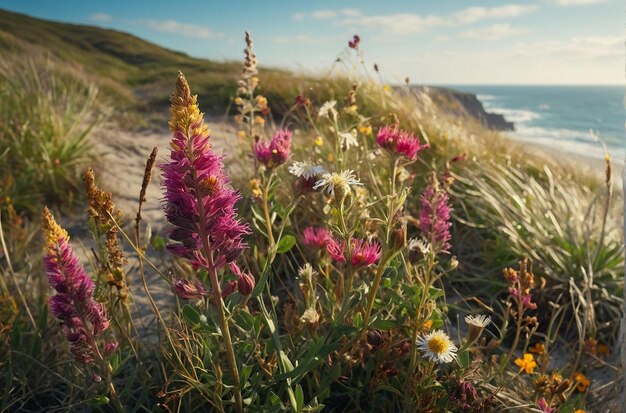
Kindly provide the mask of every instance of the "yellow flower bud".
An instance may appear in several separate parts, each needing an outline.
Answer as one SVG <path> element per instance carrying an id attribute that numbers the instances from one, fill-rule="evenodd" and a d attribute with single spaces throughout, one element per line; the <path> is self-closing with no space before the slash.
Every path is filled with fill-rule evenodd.
<path id="1" fill-rule="evenodd" d="M 255 123 L 261 126 L 263 126 L 265 123 L 265 119 L 260 116 L 256 116 L 254 119 Z"/>
<path id="2" fill-rule="evenodd" d="M 324 145 L 323 144 L 323 138 L 321 136 L 317 136 L 315 140 L 315 145 L 320 146 Z"/>
<path id="3" fill-rule="evenodd" d="M 241 139 L 245 139 L 246 137 L 246 132 L 242 130 L 239 130 L 237 133 L 237 137 Z"/>
<path id="4" fill-rule="evenodd" d="M 242 106 L 244 104 L 244 100 L 240 97 L 236 97 L 234 100 L 234 103 L 237 105 Z"/>

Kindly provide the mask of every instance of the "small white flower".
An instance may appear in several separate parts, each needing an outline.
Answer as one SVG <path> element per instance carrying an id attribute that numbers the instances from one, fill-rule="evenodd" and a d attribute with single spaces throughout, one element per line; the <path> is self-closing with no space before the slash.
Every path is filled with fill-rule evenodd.
<path id="1" fill-rule="evenodd" d="M 289 167 L 288 170 L 293 176 L 300 177 L 307 179 L 326 173 L 324 169 L 321 165 L 314 165 L 307 162 L 294 161 Z"/>
<path id="2" fill-rule="evenodd" d="M 423 255 L 427 255 L 429 253 L 430 249 L 430 245 L 426 240 L 422 239 L 413 238 L 409 240 L 408 245 L 409 250 L 416 250 L 420 251 Z"/>
<path id="3" fill-rule="evenodd" d="M 329 113 L 330 113 L 335 117 L 337 116 L 337 112 L 335 108 L 335 107 L 337 103 L 335 100 L 331 100 L 326 102 L 320 107 L 318 116 L 321 117 L 329 117 Z"/>
<path id="4" fill-rule="evenodd" d="M 315 308 L 309 308 L 304 311 L 304 312 L 300 320 L 302 323 L 310 325 L 314 325 L 318 323 L 320 318 L 319 314 L 316 310 Z"/>
<path id="5" fill-rule="evenodd" d="M 324 173 L 321 179 L 317 181 L 313 188 L 316 189 L 320 188 L 328 194 L 334 197 L 336 193 L 342 194 L 344 195 L 350 192 L 350 186 L 361 185 L 363 184 L 357 179 L 352 170 L 346 170 L 339 173 L 334 172 L 330 173 Z"/>
<path id="6" fill-rule="evenodd" d="M 346 150 L 349 150 L 351 146 L 358 147 L 358 142 L 356 138 L 356 130 L 351 131 L 353 132 L 347 132 L 339 133 L 339 135 L 342 141 L 342 145 L 345 146 Z"/>
<path id="7" fill-rule="evenodd" d="M 199 317 L 199 318 L 201 322 L 206 324 L 208 321 L 207 317 L 205 316 L 207 315 L 201 314 Z"/>
<path id="8" fill-rule="evenodd" d="M 312 280 L 318 273 L 315 271 L 310 263 L 306 263 L 305 265 L 298 270 L 298 275 L 303 279 L 308 280 Z"/>
<path id="9" fill-rule="evenodd" d="M 481 315 L 469 315 L 465 317 L 466 324 L 474 326 L 481 328 L 484 328 L 491 323 L 491 319 L 489 316 Z"/>
<path id="10" fill-rule="evenodd" d="M 424 356 L 430 360 L 439 363 L 448 363 L 454 361 L 458 357 L 456 353 L 458 349 L 445 332 L 441 330 L 437 330 L 419 338 L 416 342 L 417 347 L 424 352 Z"/>

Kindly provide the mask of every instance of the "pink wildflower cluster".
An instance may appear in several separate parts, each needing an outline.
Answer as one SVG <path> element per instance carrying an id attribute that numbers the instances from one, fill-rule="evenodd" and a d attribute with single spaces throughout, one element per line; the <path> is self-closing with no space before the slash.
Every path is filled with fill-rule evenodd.
<path id="1" fill-rule="evenodd" d="M 323 227 L 308 227 L 303 230 L 302 242 L 305 246 L 320 249 L 324 249 L 328 243 L 332 238 L 331 234 L 329 230 Z"/>
<path id="2" fill-rule="evenodd" d="M 424 238 L 428 241 L 435 252 L 448 252 L 451 246 L 449 242 L 451 238 L 450 231 L 451 224 L 450 219 L 450 210 L 448 194 L 432 183 L 426 187 L 421 196 L 420 225 L 420 229 Z"/>
<path id="3" fill-rule="evenodd" d="M 247 246 L 242 238 L 250 232 L 249 227 L 237 220 L 235 205 L 240 198 L 239 194 L 230 187 L 228 178 L 223 171 L 222 158 L 212 151 L 209 142 L 209 133 L 203 122 L 202 116 L 198 109 L 195 96 L 191 96 L 187 82 L 181 73 L 177 86 L 177 91 L 172 97 L 172 116 L 170 126 L 173 136 L 169 161 L 162 166 L 165 195 L 164 208 L 167 219 L 174 227 L 171 231 L 169 237 L 172 242 L 167 247 L 173 254 L 191 260 L 195 268 L 204 268 L 210 271 L 220 268 L 236 259 Z M 206 244 L 211 252 L 209 256 L 204 255 L 201 251 Z"/>
<path id="4" fill-rule="evenodd" d="M 270 142 L 268 143 L 257 142 L 254 147 L 254 153 L 257 160 L 269 168 L 274 168 L 284 163 L 289 156 L 292 136 L 292 132 L 285 129 L 279 129 L 273 136 Z"/>
<path id="5" fill-rule="evenodd" d="M 415 159 L 419 151 L 429 147 L 429 144 L 420 145 L 419 139 L 410 133 L 402 130 L 395 126 L 384 126 L 379 129 L 376 139 L 379 146 L 387 150 L 404 156 L 412 160 Z"/>
<path id="6" fill-rule="evenodd" d="M 346 256 L 345 246 L 345 242 L 339 242 L 333 238 L 329 238 L 327 242 L 326 249 L 331 258 L 338 262 L 348 262 L 354 267 L 370 266 L 379 260 L 381 253 L 381 245 L 376 241 L 368 241 L 352 238 L 350 242 L 351 256 Z"/>
<path id="7" fill-rule="evenodd" d="M 103 333 L 109 326 L 110 322 L 106 315 L 104 306 L 95 300 L 93 296 L 95 285 L 93 281 L 86 273 L 82 265 L 69 244 L 69 237 L 64 229 L 60 228 L 46 207 L 43 213 L 43 224 L 46 237 L 46 251 L 44 259 L 44 267 L 50 284 L 57 292 L 50 300 L 50 310 L 59 319 L 63 321 L 63 331 L 70 344 L 71 353 L 76 360 L 85 364 L 94 362 L 99 353 L 95 339 Z M 117 347 L 117 343 L 108 343 L 105 347 L 106 351 L 112 352 Z"/>

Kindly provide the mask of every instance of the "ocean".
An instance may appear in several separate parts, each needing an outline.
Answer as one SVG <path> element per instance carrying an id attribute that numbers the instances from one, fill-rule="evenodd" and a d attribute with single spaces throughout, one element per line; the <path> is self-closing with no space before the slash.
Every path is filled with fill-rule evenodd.
<path id="1" fill-rule="evenodd" d="M 479 85 L 450 85 L 445 87 L 476 94 L 488 112 L 499 113 L 515 124 L 515 131 L 506 133 L 513 138 L 552 147 L 567 152 L 600 158 L 604 157 L 603 142 L 614 160 L 624 160 L 625 124 L 624 87 L 620 86 L 501 86 Z"/>

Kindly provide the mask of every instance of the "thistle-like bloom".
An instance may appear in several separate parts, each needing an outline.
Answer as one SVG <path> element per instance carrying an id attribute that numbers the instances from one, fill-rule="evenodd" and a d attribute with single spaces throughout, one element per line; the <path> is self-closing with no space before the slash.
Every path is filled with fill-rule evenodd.
<path id="1" fill-rule="evenodd" d="M 338 262 L 349 262 L 353 267 L 357 268 L 366 266 L 370 266 L 377 262 L 381 255 L 381 245 L 376 241 L 368 241 L 352 238 L 350 242 L 351 252 L 351 257 L 346 256 L 345 242 L 340 243 L 331 237 L 327 242 L 326 248 L 328 253 L 332 259 Z"/>
<path id="2" fill-rule="evenodd" d="M 359 36 L 355 34 L 353 37 L 353 39 L 348 42 L 349 49 L 350 48 L 355 49 L 359 49 L 358 48 L 360 42 L 360 38 Z"/>
<path id="3" fill-rule="evenodd" d="M 379 146 L 391 152 L 394 152 L 413 160 L 415 159 L 419 151 L 429 147 L 429 144 L 420 145 L 419 139 L 410 133 L 402 130 L 395 126 L 386 126 L 379 129 L 376 140 Z"/>
<path id="4" fill-rule="evenodd" d="M 259 162 L 263 163 L 266 167 L 271 168 L 277 167 L 285 162 L 289 156 L 292 136 L 292 132 L 285 129 L 279 129 L 273 136 L 271 140 L 268 144 L 260 142 L 257 142 L 254 147 L 254 152 L 255 156 Z"/>
<path id="5" fill-rule="evenodd" d="M 302 242 L 305 246 L 310 247 L 321 249 L 325 248 L 329 241 L 332 237 L 330 231 L 323 227 L 308 227 L 303 230 Z"/>
<path id="6" fill-rule="evenodd" d="M 357 179 L 352 170 L 346 170 L 336 174 L 336 172 L 323 174 L 321 179 L 316 182 L 314 189 L 318 189 L 320 188 L 328 194 L 339 200 L 343 199 L 350 191 L 351 186 L 362 185 L 362 183 Z"/>
<path id="7" fill-rule="evenodd" d="M 178 279 L 173 282 L 172 288 L 173 292 L 179 297 L 185 299 L 194 299 L 198 300 L 208 295 L 208 291 L 197 281 L 193 283 L 188 280 L 184 279 Z"/>
<path id="8" fill-rule="evenodd" d="M 441 330 L 437 330 L 419 338 L 416 342 L 418 348 L 423 351 L 426 358 L 437 363 L 449 363 L 456 359 L 457 355 L 456 353 L 458 349 L 446 333 Z"/>
<path id="9" fill-rule="evenodd" d="M 420 229 L 424 238 L 430 242 L 431 246 L 436 253 L 441 252 L 447 252 L 451 246 L 449 242 L 451 238 L 450 231 L 451 224 L 450 219 L 450 211 L 448 195 L 446 192 L 441 190 L 431 183 L 426 188 L 421 196 L 420 225 Z"/>
<path id="10" fill-rule="evenodd" d="M 169 126 L 173 136 L 169 161 L 162 166 L 165 193 L 164 208 L 168 220 L 174 227 L 168 236 L 172 242 L 166 247 L 174 254 L 192 261 L 194 267 L 201 267 L 210 271 L 221 268 L 226 264 L 235 260 L 247 246 L 242 238 L 250 232 L 249 227 L 237 220 L 235 204 L 241 197 L 230 187 L 228 178 L 223 171 L 222 158 L 212 151 L 209 142 L 210 135 L 197 104 L 197 96 L 192 96 L 186 78 L 180 72 L 177 83 L 177 89 L 171 99 L 171 117 Z M 202 254 L 203 248 L 206 254 Z"/>
<path id="11" fill-rule="evenodd" d="M 93 296 L 95 285 L 93 281 L 86 273 L 82 265 L 69 244 L 69 234 L 57 224 L 49 210 L 44 208 L 42 219 L 46 242 L 44 264 L 49 283 L 57 292 L 50 300 L 50 308 L 52 313 L 65 324 L 63 329 L 67 339 L 70 343 L 71 353 L 77 361 L 84 363 L 92 363 L 97 354 L 97 345 L 94 339 L 99 336 L 108 328 L 109 324 L 103 305 L 95 300 Z"/>

